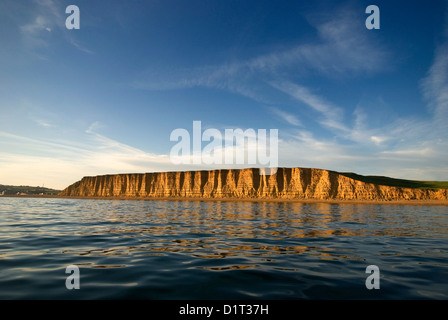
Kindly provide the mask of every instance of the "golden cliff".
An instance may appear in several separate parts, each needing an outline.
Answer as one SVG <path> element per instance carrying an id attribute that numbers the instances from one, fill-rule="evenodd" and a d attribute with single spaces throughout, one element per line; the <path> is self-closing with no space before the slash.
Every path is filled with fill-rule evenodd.
<path id="1" fill-rule="evenodd" d="M 384 186 L 358 181 L 333 171 L 304 168 L 279 168 L 276 174 L 270 175 L 260 175 L 258 169 L 224 170 L 173 172 L 167 172 L 136 174 L 121 174 L 86 177 L 63 190 L 59 195 L 73 197 L 128 197 L 151 198 L 169 197 L 178 198 L 217 198 L 262 199 L 309 199 L 322 200 L 326 199 L 341 200 L 448 200 L 448 189 L 419 189 Z"/>

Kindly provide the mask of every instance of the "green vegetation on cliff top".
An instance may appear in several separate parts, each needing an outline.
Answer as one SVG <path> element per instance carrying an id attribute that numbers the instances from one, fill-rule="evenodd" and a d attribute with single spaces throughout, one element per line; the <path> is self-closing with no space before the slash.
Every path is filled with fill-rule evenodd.
<path id="1" fill-rule="evenodd" d="M 15 195 L 18 193 L 23 193 L 29 195 L 37 195 L 41 194 L 48 195 L 57 195 L 60 191 L 61 190 L 57 190 L 43 187 L 23 186 L 22 186 L 0 185 L 0 195 Z"/>
<path id="2" fill-rule="evenodd" d="M 398 179 L 382 176 L 364 176 L 349 172 L 340 172 L 338 173 L 347 177 L 367 183 L 369 183 L 387 186 L 407 188 L 433 189 L 448 188 L 448 181 L 424 181 L 412 180 Z"/>

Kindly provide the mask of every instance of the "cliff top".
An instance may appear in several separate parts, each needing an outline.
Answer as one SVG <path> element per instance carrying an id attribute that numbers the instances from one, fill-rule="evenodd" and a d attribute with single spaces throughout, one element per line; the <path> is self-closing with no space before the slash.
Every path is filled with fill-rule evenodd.
<path id="1" fill-rule="evenodd" d="M 295 167 L 302 169 L 307 169 L 322 170 L 336 173 L 361 182 L 392 187 L 396 187 L 416 189 L 448 189 L 448 181 L 433 181 L 413 180 L 394 178 L 385 176 L 369 175 L 361 175 L 356 173 L 350 172 L 340 172 L 332 170 L 328 170 L 315 168 Z M 201 170 L 196 170 L 174 171 L 164 171 L 164 173 L 173 172 L 171 173 L 180 172 L 205 172 L 218 170 L 222 171 L 237 170 L 243 170 L 241 169 L 214 169 L 208 170 L 205 169 Z M 111 174 L 101 175 L 104 176 L 126 175 L 131 174 L 140 174 L 138 173 L 130 173 Z M 161 172 L 148 172 L 151 173 L 163 173 Z M 85 176 L 88 177 L 95 177 L 93 176 Z M 248 169 L 254 169 L 252 168 L 245 168 Z M 292 168 L 285 168 L 288 169 L 294 169 Z"/>
<path id="2" fill-rule="evenodd" d="M 396 187 L 408 188 L 431 189 L 444 189 L 448 188 L 448 181 L 426 181 L 414 180 L 400 179 L 383 176 L 365 176 L 354 173 L 348 172 L 337 172 L 340 174 L 359 181 L 380 185 Z"/>

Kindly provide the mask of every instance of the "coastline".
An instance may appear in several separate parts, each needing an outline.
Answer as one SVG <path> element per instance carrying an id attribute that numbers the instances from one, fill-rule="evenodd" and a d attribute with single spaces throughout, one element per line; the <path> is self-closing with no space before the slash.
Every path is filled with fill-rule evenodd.
<path id="1" fill-rule="evenodd" d="M 403 199 L 399 200 L 360 200 L 356 199 L 352 200 L 336 199 L 292 199 L 270 198 L 212 198 L 190 197 L 128 197 L 124 196 L 112 197 L 98 197 L 76 196 L 43 195 L 42 195 L 2 195 L 0 199 L 3 197 L 8 198 L 48 198 L 65 199 L 116 200 L 165 201 L 212 201 L 241 202 L 265 202 L 288 203 L 302 203 L 309 204 L 316 203 L 339 204 L 361 204 L 384 205 L 423 205 L 427 206 L 431 205 L 440 206 L 448 206 L 448 200 L 407 200 Z"/>

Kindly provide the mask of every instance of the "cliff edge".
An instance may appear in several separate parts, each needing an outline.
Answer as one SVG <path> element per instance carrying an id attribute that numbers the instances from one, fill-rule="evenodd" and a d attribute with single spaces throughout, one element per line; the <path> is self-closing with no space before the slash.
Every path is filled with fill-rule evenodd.
<path id="1" fill-rule="evenodd" d="M 217 198 L 264 199 L 331 200 L 381 200 L 385 201 L 396 200 L 448 200 L 448 189 L 424 189 L 387 186 L 363 182 L 346 176 L 337 172 L 319 169 L 305 168 L 278 168 L 277 173 L 272 175 L 260 175 L 259 169 L 248 169 L 172 172 L 161 172 L 137 174 L 122 174 L 87 177 L 69 186 L 58 194 L 62 196 L 75 197 L 103 197 L 176 198 Z"/>

